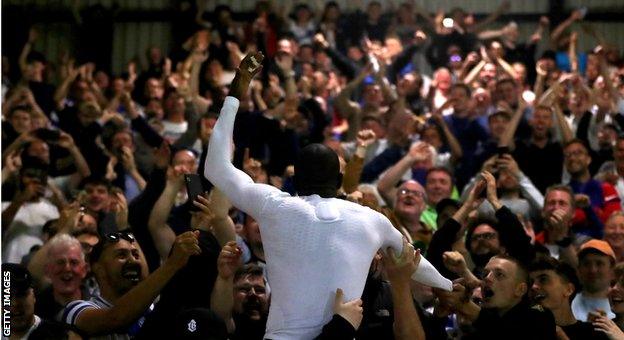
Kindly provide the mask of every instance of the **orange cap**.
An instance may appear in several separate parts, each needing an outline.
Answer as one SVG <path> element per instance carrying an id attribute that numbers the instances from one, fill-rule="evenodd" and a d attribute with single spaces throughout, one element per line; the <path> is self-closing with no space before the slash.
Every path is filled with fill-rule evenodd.
<path id="1" fill-rule="evenodd" d="M 593 249 L 598 251 L 603 254 L 612 257 L 616 261 L 616 257 L 614 252 L 610 245 L 605 241 L 596 239 L 593 239 L 581 245 L 579 255 L 585 250 L 588 249 Z"/>

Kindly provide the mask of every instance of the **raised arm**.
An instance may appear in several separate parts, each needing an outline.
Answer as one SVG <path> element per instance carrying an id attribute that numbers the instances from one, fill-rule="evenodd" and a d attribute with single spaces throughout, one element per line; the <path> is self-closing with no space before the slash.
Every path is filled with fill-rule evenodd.
<path id="1" fill-rule="evenodd" d="M 396 194 L 396 186 L 403 176 L 411 167 L 415 162 L 426 159 L 429 154 L 429 144 L 422 142 L 412 145 L 409 151 L 402 159 L 389 169 L 379 181 L 377 185 L 377 188 L 380 194 L 389 206 L 394 206 L 394 201 Z"/>
<path id="2" fill-rule="evenodd" d="M 231 142 L 235 119 L 240 99 L 248 90 L 251 80 L 261 69 L 261 63 L 264 57 L 260 52 L 246 55 L 239 67 L 230 88 L 230 95 L 226 98 L 220 115 L 215 126 L 210 140 L 205 164 L 204 175 L 209 180 L 226 195 L 233 205 L 253 216 L 258 216 L 262 210 L 267 194 L 280 191 L 274 187 L 262 184 L 254 184 L 253 180 L 241 170 L 235 168 L 231 162 L 232 156 Z"/>
<path id="3" fill-rule="evenodd" d="M 492 23 L 497 20 L 500 15 L 509 10 L 510 6 L 510 0 L 504 0 L 501 4 L 497 9 L 480 22 L 468 28 L 467 31 L 470 33 L 477 33 L 481 31 L 488 25 Z"/>
<path id="4" fill-rule="evenodd" d="M 372 65 L 368 64 L 371 66 L 368 66 L 364 69 L 344 88 L 342 90 L 335 99 L 334 103 L 336 107 L 342 118 L 349 118 L 350 116 L 358 114 L 361 110 L 360 106 L 356 103 L 350 100 L 351 95 L 360 85 L 372 69 Z"/>
<path id="5" fill-rule="evenodd" d="M 238 247 L 235 241 L 229 241 L 222 249 L 217 260 L 217 264 L 218 274 L 211 295 L 211 300 L 210 309 L 214 311 L 218 316 L 224 320 L 228 328 L 228 332 L 233 333 L 235 329 L 235 325 L 232 318 L 232 309 L 234 304 L 233 297 L 233 281 L 236 270 L 240 265 L 240 261 L 242 253 Z"/>
<path id="6" fill-rule="evenodd" d="M 571 13 L 569 18 L 562 22 L 552 31 L 551 36 L 551 41 L 552 47 L 556 48 L 557 42 L 565 30 L 573 24 L 576 20 L 581 20 L 583 16 L 581 10 L 576 10 Z"/>
<path id="7" fill-rule="evenodd" d="M 410 284 L 411 277 L 418 267 L 421 260 L 421 256 L 419 252 L 415 252 L 410 244 L 404 241 L 403 250 L 399 258 L 390 250 L 386 251 L 383 257 L 384 268 L 390 281 L 394 313 L 394 322 L 393 327 L 395 339 L 425 339 L 425 333 L 421 321 L 414 305 L 411 293 Z"/>
<path id="8" fill-rule="evenodd" d="M 438 109 L 434 111 L 432 117 L 437 124 L 441 128 L 450 151 L 451 155 L 451 162 L 455 163 L 460 160 L 463 156 L 463 150 L 459 142 L 448 126 L 442 115 L 442 111 L 448 107 L 453 101 L 447 100 L 448 101 Z"/>
<path id="9" fill-rule="evenodd" d="M 507 147 L 511 150 L 515 149 L 514 136 L 516 131 L 519 123 L 523 116 L 524 109 L 526 108 L 524 101 L 521 101 L 511 120 L 508 125 L 500 139 L 498 146 L 501 147 Z"/>
<path id="10" fill-rule="evenodd" d="M 574 135 L 560 107 L 557 103 L 553 104 L 554 109 L 555 117 L 562 135 L 562 145 L 568 142 L 574 138 Z"/>
<path id="11" fill-rule="evenodd" d="M 167 225 L 167 219 L 172 208 L 175 202 L 176 195 L 182 187 L 183 183 L 183 175 L 189 171 L 182 166 L 177 166 L 174 168 L 169 168 L 167 172 L 167 180 L 165 188 L 151 210 L 148 221 L 148 228 L 155 246 L 160 256 L 161 260 L 165 260 L 168 255 L 175 238 L 175 234 L 171 228 Z"/>
<path id="12" fill-rule="evenodd" d="M 372 130 L 361 130 L 356 137 L 356 149 L 354 154 L 350 161 L 346 164 L 342 186 L 345 193 L 349 194 L 357 190 L 364 164 L 364 161 L 368 147 L 376 141 L 376 136 Z"/>
<path id="13" fill-rule="evenodd" d="M 72 302 L 66 308 L 63 317 L 64 321 L 91 336 L 104 333 L 108 333 L 128 326 L 142 315 L 177 271 L 185 266 L 190 256 L 201 253 L 197 239 L 199 231 L 191 232 L 189 231 L 177 237 L 172 254 L 164 264 L 128 292 L 119 298 L 111 308 L 84 308 L 81 301 Z M 102 264 L 95 263 L 94 268 Z"/>
<path id="14" fill-rule="evenodd" d="M 197 196 L 197 199 L 192 203 L 197 207 L 208 217 L 208 222 L 211 228 L 211 231 L 222 247 L 226 245 L 229 242 L 236 240 L 235 225 L 228 213 L 231 205 L 223 193 L 215 187 L 211 192 L 209 198 L 206 198 L 202 196 Z M 198 226 L 202 228 L 206 226 Z"/>

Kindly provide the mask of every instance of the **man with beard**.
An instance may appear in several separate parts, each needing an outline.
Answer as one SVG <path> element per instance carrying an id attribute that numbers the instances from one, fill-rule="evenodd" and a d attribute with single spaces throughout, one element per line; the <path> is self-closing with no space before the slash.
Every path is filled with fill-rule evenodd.
<path id="1" fill-rule="evenodd" d="M 338 155 L 323 144 L 310 144 L 301 150 L 295 163 L 294 185 L 298 195 L 294 197 L 272 186 L 254 183 L 250 177 L 231 163 L 231 137 L 240 100 L 247 91 L 252 78 L 260 71 L 264 56 L 260 53 L 252 53 L 243 58 L 233 81 L 210 140 L 204 174 L 234 205 L 257 220 L 261 231 L 267 264 L 267 276 L 273 292 L 265 337 L 285 339 L 313 338 L 321 333 L 323 325 L 329 322 L 332 317 L 332 302 L 337 288 L 342 288 L 347 301 L 361 297 L 370 264 L 378 249 L 391 246 L 395 251 L 403 249 L 402 236 L 383 215 L 351 202 L 335 198 L 342 181 Z M 413 277 L 421 283 L 450 290 L 452 283 L 440 275 L 428 261 L 422 259 Z"/>
<path id="2" fill-rule="evenodd" d="M 60 320 L 60 313 L 69 302 L 89 298 L 88 293 L 82 289 L 82 282 L 87 273 L 87 267 L 84 254 L 80 242 L 75 238 L 67 234 L 60 234 L 51 239 L 47 245 L 47 261 L 45 267 L 45 277 L 49 279 L 51 284 L 42 290 L 37 296 L 37 301 L 35 308 L 38 315 L 44 318 L 54 320 Z"/>
<path id="3" fill-rule="evenodd" d="M 526 299 L 529 277 L 526 269 L 521 262 L 511 257 L 503 255 L 495 255 L 487 264 L 485 268 L 485 276 L 481 286 L 483 297 L 483 304 L 479 308 L 471 301 L 463 303 L 473 307 L 470 319 L 474 320 L 473 324 L 474 332 L 464 337 L 464 339 L 556 339 L 556 328 L 555 321 L 551 313 L 539 308 L 532 308 Z M 478 311 L 478 315 L 474 312 Z"/>
<path id="4" fill-rule="evenodd" d="M 268 313 L 268 300 L 269 294 L 262 268 L 253 264 L 249 264 L 244 266 L 238 270 L 234 276 L 234 301 L 232 318 L 236 328 L 232 339 L 262 339 L 264 334 Z"/>
<path id="5" fill-rule="evenodd" d="M 89 301 L 80 300 L 74 301 L 67 305 L 63 314 L 63 321 L 70 325 L 84 337 L 104 339 L 128 339 L 137 333 L 142 325 L 145 313 L 149 311 L 151 305 L 162 289 L 178 270 L 185 266 L 190 256 L 199 254 L 200 250 L 197 239 L 198 231 L 181 234 L 177 237 L 170 255 L 160 268 L 148 275 L 147 265 L 143 254 L 133 235 L 127 232 L 117 232 L 104 235 L 99 243 L 95 246 L 90 255 L 90 264 L 100 288 L 101 295 L 92 297 Z"/>
<path id="6" fill-rule="evenodd" d="M 571 301 L 580 285 L 574 268 L 551 257 L 544 256 L 532 264 L 530 268 L 530 277 L 532 282 L 529 294 L 532 302 L 541 306 L 546 309 L 550 310 L 554 316 L 556 325 L 563 330 L 565 334 L 570 340 L 595 339 L 597 340 L 608 339 L 605 334 L 595 331 L 592 325 L 589 323 L 576 320 L 572 312 Z"/>
<path id="7" fill-rule="evenodd" d="M 499 200 L 497 192 L 497 181 L 491 173 L 484 171 L 480 175 L 487 184 L 486 193 L 487 201 L 491 204 L 495 211 L 496 220 L 479 219 L 468 226 L 466 237 L 466 246 L 476 267 L 475 272 L 480 272 L 492 256 L 499 254 L 509 254 L 523 263 L 530 263 L 534 255 L 534 251 L 530 243 L 530 239 L 526 234 L 522 225 L 515 214 Z"/>

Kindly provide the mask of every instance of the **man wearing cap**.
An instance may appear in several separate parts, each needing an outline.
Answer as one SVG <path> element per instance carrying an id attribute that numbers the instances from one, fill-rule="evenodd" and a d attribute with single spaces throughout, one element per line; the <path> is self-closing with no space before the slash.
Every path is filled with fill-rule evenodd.
<path id="1" fill-rule="evenodd" d="M 337 199 L 336 194 L 342 182 L 338 157 L 332 150 L 321 144 L 311 144 L 302 149 L 295 163 L 295 188 L 299 196 L 293 197 L 272 186 L 254 183 L 250 177 L 231 164 L 231 138 L 240 99 L 247 91 L 251 80 L 260 70 L 251 63 L 251 54 L 243 59 L 230 88 L 230 95 L 226 99 L 210 140 L 205 166 L 204 175 L 227 196 L 234 205 L 257 220 L 261 231 L 267 266 L 267 276 L 273 292 L 270 307 L 265 338 L 293 339 L 312 338 L 320 334 L 323 326 L 332 318 L 332 302 L 337 288 L 343 288 L 347 301 L 361 297 L 370 264 L 378 249 L 390 246 L 397 251 L 403 249 L 402 236 L 383 215 L 351 202 Z M 453 283 L 441 276 L 429 262 L 422 258 L 414 275 L 420 282 L 450 290 Z M 262 61 L 262 54 L 254 53 L 256 60 Z"/>
<path id="2" fill-rule="evenodd" d="M 615 315 L 611 310 L 608 298 L 608 294 L 611 281 L 613 278 L 613 270 L 615 263 L 615 255 L 612 249 L 607 242 L 600 240 L 593 239 L 583 244 L 578 255 L 579 263 L 578 270 L 579 276 L 583 289 L 574 299 L 572 303 L 572 309 L 576 319 L 582 321 L 588 321 L 589 314 L 605 314 L 609 319 L 613 319 Z"/>
<path id="3" fill-rule="evenodd" d="M 3 263 L 2 268 L 4 284 L 10 283 L 9 290 L 11 301 L 9 307 L 4 311 L 5 315 L 10 317 L 10 336 L 6 337 L 9 339 L 62 339 L 67 337 L 67 330 L 61 325 L 47 321 L 34 314 L 35 302 L 35 296 L 32 284 L 32 278 L 30 274 L 24 266 L 13 263 Z M 3 333 L 4 340 L 7 334 Z M 7 292 L 4 289 L 3 295 Z"/>

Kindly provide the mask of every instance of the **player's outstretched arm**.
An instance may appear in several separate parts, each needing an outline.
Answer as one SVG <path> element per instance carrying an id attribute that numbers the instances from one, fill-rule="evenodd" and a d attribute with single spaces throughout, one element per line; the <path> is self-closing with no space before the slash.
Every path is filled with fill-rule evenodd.
<path id="1" fill-rule="evenodd" d="M 219 117 L 213 131 L 209 144 L 205 165 L 204 175 L 209 180 L 226 195 L 233 205 L 254 216 L 260 213 L 264 200 L 267 194 L 277 189 L 268 185 L 254 184 L 253 180 L 241 170 L 235 168 L 231 162 L 232 156 L 232 149 L 231 145 L 234 122 L 241 98 L 245 95 L 254 76 L 260 72 L 264 56 L 260 53 L 250 53 L 242 60 L 231 85 L 229 95 L 225 100 Z"/>

